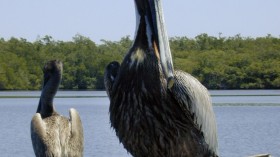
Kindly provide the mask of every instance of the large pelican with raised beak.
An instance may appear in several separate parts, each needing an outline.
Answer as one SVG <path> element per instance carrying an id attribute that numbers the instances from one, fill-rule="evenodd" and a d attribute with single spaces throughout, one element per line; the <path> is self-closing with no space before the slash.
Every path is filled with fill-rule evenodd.
<path id="1" fill-rule="evenodd" d="M 118 138 L 125 148 L 129 152 L 135 157 L 218 157 L 218 147 L 215 116 L 213 110 L 211 100 L 207 89 L 196 79 L 189 74 L 182 71 L 174 71 L 167 33 L 164 24 L 163 14 L 160 0 L 134 0 L 135 4 L 137 21 L 135 38 L 132 46 L 126 55 L 121 65 L 117 62 L 111 62 L 106 68 L 104 76 L 104 80 L 107 93 L 110 99 L 110 120 Z"/>

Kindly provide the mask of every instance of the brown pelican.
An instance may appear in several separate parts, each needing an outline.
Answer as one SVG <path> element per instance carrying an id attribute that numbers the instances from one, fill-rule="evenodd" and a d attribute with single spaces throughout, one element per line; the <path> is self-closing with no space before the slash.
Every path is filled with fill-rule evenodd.
<path id="1" fill-rule="evenodd" d="M 126 55 L 120 66 L 117 62 L 110 63 L 107 67 L 104 75 L 104 79 L 106 90 L 110 99 L 110 119 L 112 127 L 114 128 L 119 139 L 127 151 L 136 157 L 160 157 L 164 156 L 171 157 L 214 157 L 218 156 L 218 147 L 215 116 L 213 110 L 211 100 L 207 89 L 196 79 L 189 74 L 181 71 L 173 71 L 173 67 L 170 49 L 166 30 L 164 26 L 164 20 L 160 0 L 134 0 L 135 4 L 137 21 L 135 38 L 132 46 Z"/>
<path id="2" fill-rule="evenodd" d="M 64 117 L 58 114 L 55 110 L 53 103 L 54 96 L 55 96 L 59 86 L 62 76 L 62 62 L 55 60 L 53 60 L 46 63 L 43 70 L 44 74 L 44 83 L 38 107 L 37 112 L 33 117 L 31 123 L 31 136 L 34 152 L 37 157 L 83 157 L 83 130 L 81 121 L 80 117 L 78 113 L 75 109 L 71 108 L 69 112 L 70 118 Z"/>

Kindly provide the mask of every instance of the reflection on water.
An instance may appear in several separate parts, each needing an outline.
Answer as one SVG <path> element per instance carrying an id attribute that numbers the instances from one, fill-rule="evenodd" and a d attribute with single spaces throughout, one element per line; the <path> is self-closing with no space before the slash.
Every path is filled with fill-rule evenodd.
<path id="1" fill-rule="evenodd" d="M 220 105 L 225 104 L 245 104 L 249 105 L 256 104 L 261 104 L 280 105 L 280 90 L 210 90 L 210 95 L 211 93 L 213 103 L 216 105 L 216 104 Z M 102 98 L 107 97 L 107 95 L 105 91 L 58 91 L 56 98 Z M 40 96 L 40 91 L 26 91 L 6 92 L 0 91 L 0 98 L 39 98 Z"/>
<path id="2" fill-rule="evenodd" d="M 219 144 L 220 155 L 223 157 L 243 157 L 256 154 L 263 153 L 271 153 L 275 157 L 280 156 L 280 107 L 268 106 L 255 107 L 247 106 L 242 106 L 228 107 L 223 106 L 219 107 L 213 107 L 216 114 L 218 128 Z"/>
<path id="3" fill-rule="evenodd" d="M 223 104 L 236 105 L 280 105 L 280 90 L 210 90 L 211 96 L 212 96 L 212 100 L 214 104 L 223 105 Z"/>
<path id="4" fill-rule="evenodd" d="M 240 103 L 244 105 L 249 102 L 253 104 L 262 102 L 263 106 L 259 107 L 249 106 L 215 106 L 214 110 L 216 114 L 218 128 L 220 156 L 225 157 L 241 157 L 261 153 L 270 153 L 274 156 L 280 156 L 280 107 L 276 106 L 266 106 L 267 103 L 279 104 L 279 91 L 273 91 L 274 94 L 269 93 L 270 96 L 249 96 L 245 93 L 246 96 L 239 96 L 242 94 L 231 95 L 225 96 L 227 92 L 222 92 L 223 96 L 218 97 L 216 91 L 212 92 L 213 98 L 213 102 L 218 104 L 229 103 L 233 105 Z M 72 107 L 76 108 L 79 112 L 83 121 L 85 138 L 85 157 L 89 156 L 106 157 L 129 157 L 129 156 L 117 139 L 114 132 L 110 127 L 108 111 L 109 105 L 109 99 L 105 97 L 106 93 L 102 91 L 96 93 L 91 91 L 81 92 L 75 92 L 59 91 L 58 95 L 63 96 L 60 98 L 56 98 L 54 102 L 59 113 L 68 116 L 68 110 Z M 34 156 L 30 136 L 30 121 L 36 110 L 39 99 L 40 92 L 16 92 L 16 94 L 12 92 L 4 93 L 0 91 L 0 139 L 0 152 L 1 156 L 9 157 L 20 156 Z M 15 95 L 20 96 L 38 96 L 34 98 L 1 98 L 8 95 L 13 96 Z M 69 98 L 76 95 L 91 96 L 80 98 Z"/>
<path id="5" fill-rule="evenodd" d="M 239 96 L 237 95 L 244 96 L 280 96 L 280 90 L 210 90 L 210 94 L 214 96 L 226 96 L 224 95 L 233 96 Z"/>

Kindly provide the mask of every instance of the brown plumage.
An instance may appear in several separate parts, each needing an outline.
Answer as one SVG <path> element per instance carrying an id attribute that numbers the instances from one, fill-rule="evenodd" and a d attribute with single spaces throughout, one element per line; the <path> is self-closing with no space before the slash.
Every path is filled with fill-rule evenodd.
<path id="1" fill-rule="evenodd" d="M 53 99 L 58 89 L 61 80 L 62 74 L 62 62 L 55 60 L 46 63 L 44 67 L 44 83 L 41 96 L 38 107 L 37 112 L 33 117 L 31 123 L 31 136 L 33 148 L 36 157 L 83 157 L 83 129 L 82 125 L 81 120 L 78 113 L 75 109 L 71 108 L 69 112 L 70 118 L 64 117 L 58 114 L 55 110 L 53 104 Z"/>
<path id="2" fill-rule="evenodd" d="M 134 42 L 120 66 L 114 61 L 107 66 L 104 78 L 105 85 L 110 101 L 110 118 L 112 127 L 114 128 L 120 141 L 131 154 L 136 157 L 160 157 L 164 156 L 173 157 L 214 157 L 218 156 L 218 148 L 215 116 L 213 111 L 210 97 L 206 88 L 196 79 L 187 73 L 180 71 L 173 72 L 172 60 L 168 42 L 167 34 L 164 27 L 164 22 L 161 7 L 160 0 L 135 0 L 137 19 L 137 29 Z"/>

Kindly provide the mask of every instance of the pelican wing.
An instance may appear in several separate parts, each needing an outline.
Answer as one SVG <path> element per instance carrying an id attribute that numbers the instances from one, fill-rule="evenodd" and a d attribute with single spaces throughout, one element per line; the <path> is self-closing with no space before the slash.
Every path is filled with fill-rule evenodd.
<path id="1" fill-rule="evenodd" d="M 171 92 L 174 97 L 183 109 L 189 111 L 193 116 L 194 114 L 194 123 L 198 129 L 203 132 L 205 139 L 206 142 L 209 146 L 210 150 L 211 150 L 217 154 L 218 144 L 217 139 L 217 135 L 216 131 L 217 131 L 215 116 L 213 111 L 211 99 L 209 95 L 208 90 L 195 78 L 189 74 L 182 71 L 175 71 L 175 81 L 173 87 L 171 88 Z"/>
<path id="2" fill-rule="evenodd" d="M 72 107 L 69 111 L 71 126 L 71 132 L 72 136 L 79 136 L 83 135 L 83 129 L 81 120 L 78 112 L 73 108 Z"/>
<path id="3" fill-rule="evenodd" d="M 40 114 L 38 113 L 36 113 L 33 117 L 31 123 L 31 136 L 34 153 L 37 155 L 35 156 L 44 156 L 47 148 L 45 144 L 44 140 L 46 136 L 46 127 L 42 119 Z"/>
<path id="4" fill-rule="evenodd" d="M 84 147 L 83 145 L 84 141 L 83 130 L 82 123 L 79 114 L 75 109 L 71 108 L 69 111 L 71 127 L 71 137 L 69 143 L 70 143 L 71 151 L 71 155 L 74 157 L 83 156 L 83 151 Z"/>

